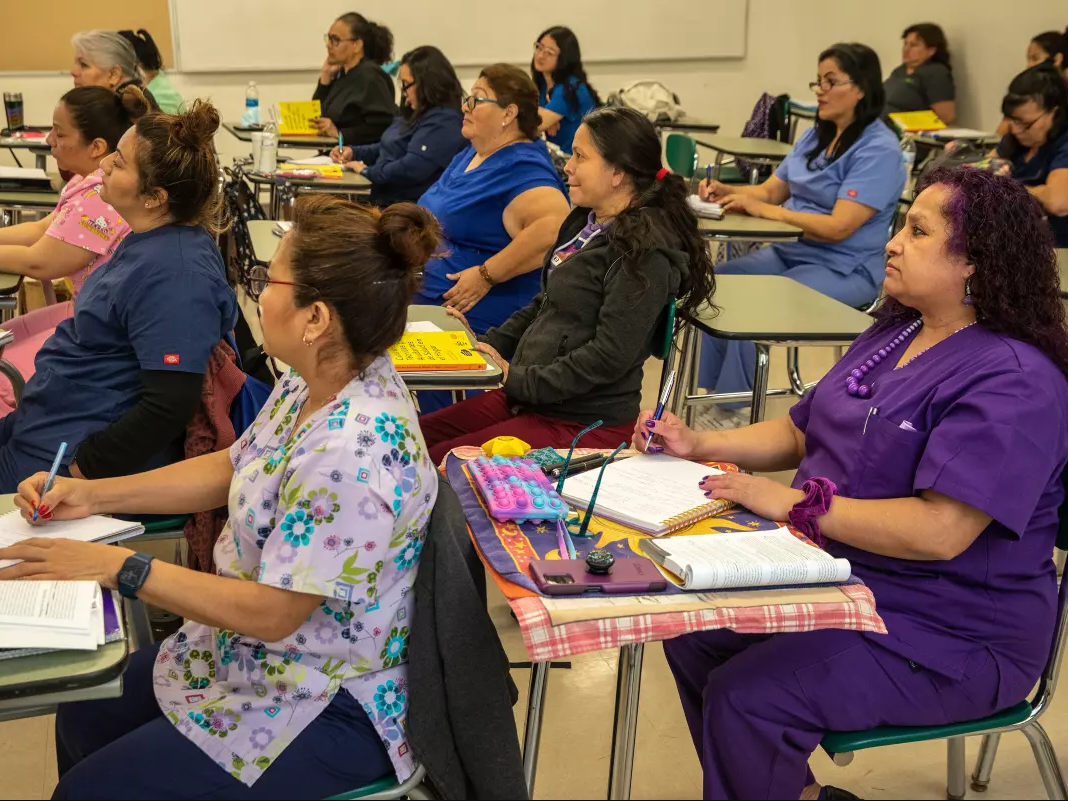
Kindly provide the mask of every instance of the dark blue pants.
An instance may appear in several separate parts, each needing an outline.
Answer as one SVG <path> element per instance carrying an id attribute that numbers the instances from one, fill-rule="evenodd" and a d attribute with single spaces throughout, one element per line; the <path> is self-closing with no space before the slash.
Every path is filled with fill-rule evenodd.
<path id="1" fill-rule="evenodd" d="M 290 744 L 251 788 L 234 778 L 183 735 L 163 716 L 153 691 L 152 669 L 159 646 L 134 652 L 124 676 L 122 698 L 61 705 L 56 718 L 56 749 L 60 780 L 52 799 L 322 799 L 364 786 L 393 773 L 391 762 L 378 734 L 359 703 L 345 690 L 339 691 L 330 705 Z"/>

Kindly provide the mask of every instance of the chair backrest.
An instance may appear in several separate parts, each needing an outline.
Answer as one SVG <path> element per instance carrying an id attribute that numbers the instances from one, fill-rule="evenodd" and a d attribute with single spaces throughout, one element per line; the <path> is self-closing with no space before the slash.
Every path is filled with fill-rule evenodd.
<path id="1" fill-rule="evenodd" d="M 1057 623 L 1048 661 L 1041 677 L 1038 689 L 1031 703 L 1036 710 L 1049 704 L 1052 699 L 1068 639 L 1068 578 L 1062 576 L 1059 584 L 1057 608 L 1058 612 Z M 1061 551 L 1068 551 L 1068 467 L 1061 473 L 1061 482 L 1065 489 L 1065 495 L 1059 510 L 1058 529 L 1055 548 Z"/>
<path id="2" fill-rule="evenodd" d="M 697 143 L 693 138 L 685 134 L 671 133 L 667 137 L 665 147 L 665 154 L 667 163 L 671 171 L 688 180 L 695 175 L 698 165 Z"/>
<path id="3" fill-rule="evenodd" d="M 672 297 L 665 309 L 654 332 L 652 340 L 652 355 L 665 362 L 669 358 L 674 339 L 677 308 L 676 299 Z"/>

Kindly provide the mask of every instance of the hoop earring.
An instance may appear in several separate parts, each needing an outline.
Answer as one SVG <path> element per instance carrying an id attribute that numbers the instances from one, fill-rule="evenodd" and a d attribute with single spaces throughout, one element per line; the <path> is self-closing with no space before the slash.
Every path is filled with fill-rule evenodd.
<path id="1" fill-rule="evenodd" d="M 309 340 L 306 333 L 302 337 L 302 341 L 305 346 L 310 346 L 315 343 L 315 339 Z"/>

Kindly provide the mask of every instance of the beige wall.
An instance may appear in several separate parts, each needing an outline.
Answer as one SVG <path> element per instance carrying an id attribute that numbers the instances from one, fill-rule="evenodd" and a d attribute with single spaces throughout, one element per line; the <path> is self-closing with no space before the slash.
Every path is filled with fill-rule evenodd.
<path id="1" fill-rule="evenodd" d="M 589 64 L 590 77 L 603 96 L 637 78 L 658 78 L 678 93 L 689 113 L 720 122 L 726 132 L 739 132 L 760 92 L 787 93 L 804 100 L 812 98 L 806 84 L 813 79 L 818 51 L 837 40 L 864 41 L 878 51 L 886 74 L 899 62 L 900 33 L 908 23 L 934 20 L 946 29 L 954 59 L 960 124 L 991 129 L 998 123 L 1000 99 L 1009 80 L 1022 67 L 1028 39 L 1040 31 L 1068 26 L 1068 5 L 1061 0 L 1026 0 L 1007 14 L 1004 0 L 896 0 L 892 2 L 792 0 L 750 0 L 747 56 L 742 60 Z M 260 87 L 262 104 L 310 96 L 316 77 L 313 72 L 173 75 L 174 85 L 187 97 L 211 97 L 229 121 L 238 118 L 242 110 L 245 86 L 254 78 Z M 30 122 L 46 124 L 56 99 L 71 86 L 68 75 L 9 75 L 0 76 L 2 91 L 22 91 Z M 226 162 L 243 151 L 237 142 L 223 131 L 217 143 Z M 471 70 L 463 70 L 460 77 L 468 85 L 475 77 Z M 625 13 L 602 33 L 610 37 L 613 25 L 625 23 Z M 710 37 L 715 35 L 714 18 L 706 23 Z"/>

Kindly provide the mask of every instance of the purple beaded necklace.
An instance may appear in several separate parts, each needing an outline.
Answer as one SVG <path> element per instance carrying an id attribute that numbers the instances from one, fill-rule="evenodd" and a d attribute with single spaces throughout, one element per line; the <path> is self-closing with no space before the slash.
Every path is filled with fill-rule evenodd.
<path id="1" fill-rule="evenodd" d="M 890 354 L 900 345 L 904 343 L 917 331 L 922 327 L 922 320 L 916 320 L 906 328 L 885 347 L 880 349 L 865 362 L 850 372 L 846 380 L 846 388 L 849 395 L 865 399 L 872 396 L 872 386 L 859 383 L 876 365 L 889 358 Z M 925 348 L 910 359 L 903 367 L 908 365 L 927 352 L 931 348 Z M 972 322 L 953 332 L 954 335 L 976 323 Z"/>

